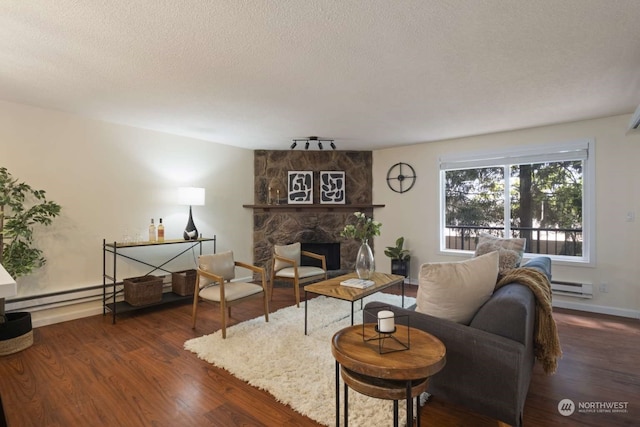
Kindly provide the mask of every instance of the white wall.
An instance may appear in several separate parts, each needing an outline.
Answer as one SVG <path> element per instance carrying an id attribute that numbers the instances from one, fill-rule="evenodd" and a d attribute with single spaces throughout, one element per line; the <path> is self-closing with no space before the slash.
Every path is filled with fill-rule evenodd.
<path id="1" fill-rule="evenodd" d="M 376 210 L 375 217 L 383 223 L 382 234 L 376 241 L 376 249 L 392 245 L 398 236 L 405 236 L 407 246 L 412 250 L 411 277 L 416 280 L 421 263 L 433 261 L 448 261 L 460 259 L 439 253 L 439 173 L 438 158 L 443 154 L 478 151 L 484 149 L 565 142 L 592 137 L 595 141 L 596 169 L 596 260 L 594 267 L 553 266 L 554 279 L 594 284 L 594 297 L 590 300 L 579 300 L 568 297 L 554 297 L 555 305 L 640 318 L 640 168 L 638 164 L 640 157 L 640 134 L 625 135 L 630 115 L 612 117 L 516 131 L 428 143 L 377 151 L 373 153 L 374 202 L 386 204 L 385 208 Z M 418 177 L 414 189 L 402 194 L 394 193 L 386 185 L 386 174 L 389 167 L 398 162 L 407 162 L 415 168 Z M 376 264 L 379 270 L 389 271 L 389 261 L 380 250 L 376 250 Z M 626 222 L 627 212 L 636 213 L 636 222 Z M 599 293 L 598 288 L 601 283 L 607 283 L 609 293 Z"/>
<path id="2" fill-rule="evenodd" d="M 162 217 L 166 227 L 166 239 L 180 238 L 188 218 L 188 207 L 177 205 L 177 190 L 179 186 L 206 187 L 206 206 L 193 207 L 194 222 L 204 237 L 218 236 L 218 250 L 233 249 L 237 259 L 252 260 L 252 211 L 241 206 L 253 201 L 253 151 L 157 132 L 112 124 L 54 111 L 0 102 L 0 165 L 7 167 L 13 176 L 37 189 L 46 190 L 48 198 L 62 205 L 62 215 L 54 221 L 54 225 L 37 236 L 38 246 L 45 251 L 47 265 L 32 275 L 18 279 L 18 296 L 38 295 L 102 284 L 102 240 L 121 241 L 126 230 L 146 236 L 150 219 Z M 118 279 L 147 273 L 148 269 L 131 262 L 118 263 Z M 148 250 L 139 248 L 134 254 L 155 262 L 176 249 L 168 246 Z M 173 269 L 194 268 L 193 257 L 189 253 L 170 265 Z M 65 317 L 73 318 L 68 309 Z"/>
<path id="3" fill-rule="evenodd" d="M 162 217 L 167 227 L 167 238 L 180 238 L 187 220 L 188 208 L 176 204 L 177 187 L 185 185 L 206 187 L 206 206 L 194 208 L 194 221 L 204 236 L 218 235 L 218 250 L 233 249 L 238 259 L 252 260 L 252 211 L 241 206 L 253 201 L 253 151 L 161 133 L 105 123 L 59 112 L 0 102 L 0 165 L 7 167 L 14 176 L 38 189 L 45 189 L 49 198 L 63 205 L 62 216 L 56 219 L 53 226 L 38 235 L 38 244 L 45 252 L 49 264 L 32 275 L 18 279 L 19 296 L 38 295 L 102 284 L 102 239 L 121 241 L 126 229 L 145 235 L 149 219 Z M 596 140 L 597 219 L 595 267 L 570 267 L 553 265 L 555 279 L 594 283 L 594 299 L 587 301 L 556 297 L 556 303 L 601 312 L 637 317 L 640 309 L 640 265 L 639 260 L 640 184 L 640 134 L 625 136 L 628 115 L 511 132 L 420 144 L 373 152 L 374 203 L 386 204 L 386 208 L 376 209 L 375 217 L 383 223 L 382 235 L 376 239 L 376 263 L 379 271 L 390 271 L 389 262 L 381 250 L 402 235 L 412 252 L 411 276 L 416 281 L 420 265 L 425 262 L 460 259 L 438 253 L 438 157 L 443 154 L 511 146 L 541 144 L 591 138 Z M 400 161 L 411 164 L 419 175 L 413 190 L 403 194 L 394 193 L 385 185 L 388 167 Z M 100 303 L 33 313 L 35 325 L 101 312 Z M 148 272 L 131 262 L 118 264 L 120 278 Z M 184 257 L 169 266 L 176 269 L 193 267 L 193 259 Z M 150 260 L 160 259 L 165 254 L 149 251 L 144 254 Z M 599 283 L 608 283 L 609 293 L 598 293 Z M 636 222 L 626 222 L 627 212 L 636 212 Z"/>

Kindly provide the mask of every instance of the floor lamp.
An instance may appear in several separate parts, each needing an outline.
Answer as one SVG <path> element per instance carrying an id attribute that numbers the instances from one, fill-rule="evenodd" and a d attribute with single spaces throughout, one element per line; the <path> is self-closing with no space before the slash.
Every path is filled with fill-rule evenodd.
<path id="1" fill-rule="evenodd" d="M 193 221 L 192 214 L 192 206 L 205 206 L 205 188 L 189 187 L 179 187 L 179 203 L 182 205 L 189 205 L 189 217 L 188 222 L 183 234 L 184 240 L 196 240 L 198 237 L 198 231 Z"/>

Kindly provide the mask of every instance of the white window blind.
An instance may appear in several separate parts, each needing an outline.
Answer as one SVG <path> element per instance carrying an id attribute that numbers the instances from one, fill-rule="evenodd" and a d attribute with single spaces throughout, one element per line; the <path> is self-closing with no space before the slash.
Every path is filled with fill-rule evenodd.
<path id="1" fill-rule="evenodd" d="M 542 163 L 556 161 L 587 160 L 589 156 L 589 150 L 590 142 L 585 140 L 571 143 L 510 150 L 504 150 L 492 152 L 488 151 L 474 153 L 456 154 L 445 155 L 440 157 L 439 164 L 440 170 L 452 170 L 516 164 L 525 164 Z"/>

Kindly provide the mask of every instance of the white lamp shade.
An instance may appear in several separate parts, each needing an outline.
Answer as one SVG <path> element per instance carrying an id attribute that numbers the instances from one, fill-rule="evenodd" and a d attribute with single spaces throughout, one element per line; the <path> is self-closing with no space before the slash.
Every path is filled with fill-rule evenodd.
<path id="1" fill-rule="evenodd" d="M 201 206 L 205 205 L 205 188 L 191 187 L 180 187 L 178 190 L 178 194 L 179 204 L 184 205 L 197 206 Z"/>

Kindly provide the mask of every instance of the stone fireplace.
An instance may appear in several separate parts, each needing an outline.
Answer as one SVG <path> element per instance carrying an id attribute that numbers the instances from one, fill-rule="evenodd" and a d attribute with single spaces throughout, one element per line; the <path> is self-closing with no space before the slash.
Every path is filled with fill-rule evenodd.
<path id="1" fill-rule="evenodd" d="M 382 206 L 372 204 L 372 153 L 368 151 L 274 151 L 256 150 L 254 154 L 254 204 L 243 206 L 253 209 L 253 219 L 254 263 L 269 269 L 273 251 L 273 245 L 300 242 L 314 252 L 318 250 L 326 251 L 332 248 L 338 255 L 327 269 L 334 270 L 352 270 L 360 242 L 342 239 L 340 233 L 346 224 L 354 219 L 353 213 L 357 211 L 365 212 L 369 216 L 373 216 L 373 208 Z M 288 171 L 312 171 L 314 177 L 313 204 L 286 204 Z M 345 171 L 346 204 L 319 204 L 319 176 L 321 171 Z M 280 196 L 279 205 L 273 200 L 279 191 Z"/>

